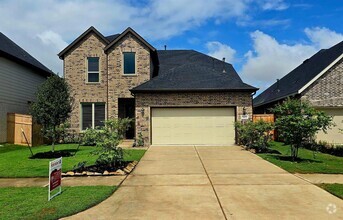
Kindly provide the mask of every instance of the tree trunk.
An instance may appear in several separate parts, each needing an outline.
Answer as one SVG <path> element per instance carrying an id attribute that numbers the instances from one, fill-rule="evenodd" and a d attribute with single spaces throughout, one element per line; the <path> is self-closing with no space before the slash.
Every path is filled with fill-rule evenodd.
<path id="1" fill-rule="evenodd" d="M 52 140 L 52 152 L 54 152 L 55 148 L 56 134 L 56 128 L 54 125 L 53 129 Z"/>

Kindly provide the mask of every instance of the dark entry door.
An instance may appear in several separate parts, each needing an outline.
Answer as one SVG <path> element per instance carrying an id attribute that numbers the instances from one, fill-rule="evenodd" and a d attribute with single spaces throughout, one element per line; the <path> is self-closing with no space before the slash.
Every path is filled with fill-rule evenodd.
<path id="1" fill-rule="evenodd" d="M 133 119 L 133 121 L 128 131 L 126 132 L 125 137 L 127 139 L 133 139 L 135 135 L 135 99 L 133 98 L 119 98 L 119 107 L 118 112 L 119 118 L 129 118 Z"/>

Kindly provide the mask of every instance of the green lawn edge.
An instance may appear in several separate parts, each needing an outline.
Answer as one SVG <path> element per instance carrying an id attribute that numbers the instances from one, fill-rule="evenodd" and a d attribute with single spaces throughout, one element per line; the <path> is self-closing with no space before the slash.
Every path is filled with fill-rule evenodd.
<path id="1" fill-rule="evenodd" d="M 1 205 L 0 214 L 0 219 L 10 219 L 17 220 L 44 219 L 51 220 L 73 215 L 77 213 L 81 212 L 94 206 L 106 199 L 114 193 L 117 187 L 113 186 L 79 186 L 75 187 L 62 187 L 62 194 L 57 196 L 50 201 L 47 201 L 48 193 L 48 189 L 41 187 L 10 187 L 0 188 L 0 201 Z"/>
<path id="2" fill-rule="evenodd" d="M 2 147 L 0 147 L 0 178 L 21 178 L 48 177 L 48 171 L 49 161 L 54 159 L 29 159 L 30 153 L 28 147 L 24 146 L 6 144 Z M 69 157 L 64 157 L 62 163 L 62 171 L 65 172 L 74 169 L 72 168 L 80 162 L 87 161 L 87 166 L 94 164 L 97 157 L 96 155 L 92 155 L 91 152 L 94 151 L 95 147 L 89 146 L 80 146 L 79 150 L 75 156 Z M 142 158 L 146 151 L 147 150 L 141 149 L 123 149 L 124 153 L 124 161 L 138 161 Z M 55 147 L 56 150 L 76 150 L 78 145 L 76 144 L 60 144 Z M 41 145 L 43 146 L 33 147 L 32 149 L 34 153 L 45 152 L 51 150 L 51 146 Z"/>
<path id="3" fill-rule="evenodd" d="M 320 152 L 314 152 L 310 150 L 301 148 L 299 150 L 299 156 L 300 160 L 294 162 L 288 157 L 290 154 L 290 147 L 280 142 L 271 142 L 270 147 L 271 153 L 262 153 L 256 154 L 266 160 L 274 164 L 291 173 L 308 173 L 337 174 L 343 174 L 343 157 L 340 157 L 322 153 Z"/>
<path id="4" fill-rule="evenodd" d="M 343 199 L 343 184 L 340 184 L 337 183 L 333 184 L 318 184 L 318 186 L 322 188 L 335 196 L 336 196 L 341 199 Z"/>

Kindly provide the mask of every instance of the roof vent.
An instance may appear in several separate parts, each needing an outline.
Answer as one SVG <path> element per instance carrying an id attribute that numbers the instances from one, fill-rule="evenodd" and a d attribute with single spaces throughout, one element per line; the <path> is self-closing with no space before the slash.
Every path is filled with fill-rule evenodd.
<path id="1" fill-rule="evenodd" d="M 222 60 L 223 62 L 223 73 L 226 73 L 225 66 L 225 58 L 224 56 Z"/>
<path id="2" fill-rule="evenodd" d="M 278 93 L 279 91 L 280 93 L 280 90 L 279 85 L 280 87 L 279 82 L 281 80 L 277 79 L 276 85 L 277 89 L 276 87 Z"/>
<path id="3" fill-rule="evenodd" d="M 303 64 L 308 62 L 309 60 L 309 58 L 305 60 L 304 59 Z"/>
<path id="4" fill-rule="evenodd" d="M 164 50 L 168 49 L 167 48 L 167 45 L 164 45 Z"/>

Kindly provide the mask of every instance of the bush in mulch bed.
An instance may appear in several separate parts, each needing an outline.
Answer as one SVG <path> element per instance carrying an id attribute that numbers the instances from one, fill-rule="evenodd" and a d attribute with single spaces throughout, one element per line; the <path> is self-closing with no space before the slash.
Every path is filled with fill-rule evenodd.
<path id="1" fill-rule="evenodd" d="M 116 163 L 116 166 L 104 165 L 99 165 L 95 164 L 95 165 L 86 166 L 86 161 L 84 161 L 79 163 L 75 166 L 74 167 L 72 171 L 76 173 L 88 172 L 103 173 L 106 171 L 109 172 L 114 172 L 118 170 L 118 169 L 125 170 L 123 169 L 127 167 L 127 165 L 131 163 L 130 161 L 121 161 L 120 163 Z"/>
<path id="2" fill-rule="evenodd" d="M 52 151 L 45 152 L 41 152 L 37 153 L 30 157 L 28 158 L 33 159 L 53 159 L 61 157 L 69 157 L 74 156 L 77 151 L 76 149 L 64 149 L 66 150 L 61 150 L 52 152 Z"/>

